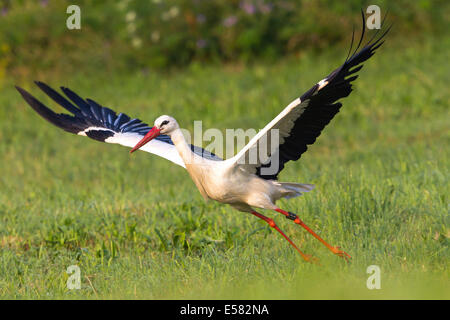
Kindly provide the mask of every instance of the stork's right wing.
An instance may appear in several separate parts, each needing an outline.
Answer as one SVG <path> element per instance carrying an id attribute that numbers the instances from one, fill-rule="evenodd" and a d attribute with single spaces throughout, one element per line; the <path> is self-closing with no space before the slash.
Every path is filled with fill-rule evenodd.
<path id="1" fill-rule="evenodd" d="M 90 99 L 84 100 L 68 88 L 61 87 L 62 92 L 72 101 L 70 101 L 54 90 L 42 82 L 36 82 L 36 85 L 52 99 L 67 110 L 73 114 L 73 115 L 55 113 L 25 90 L 19 87 L 17 89 L 28 104 L 40 115 L 45 119 L 54 125 L 72 133 L 88 137 L 95 140 L 110 143 L 118 144 L 129 147 L 135 146 L 145 135 L 151 128 L 145 123 L 138 119 L 132 119 L 125 114 L 121 113 L 117 115 L 113 110 L 102 106 Z M 166 135 L 161 135 L 140 149 L 146 151 L 167 159 L 185 168 L 184 163 L 177 151 L 170 137 Z M 199 147 L 191 145 L 192 150 L 199 155 L 216 160 L 221 160 L 220 158 Z"/>
<path id="2" fill-rule="evenodd" d="M 358 51 L 364 38 L 365 30 L 365 19 L 362 11 L 362 19 L 363 27 L 359 43 L 352 55 L 346 59 L 342 65 L 316 84 L 309 90 L 291 103 L 274 119 L 265 127 L 232 159 L 237 167 L 267 180 L 276 180 L 278 175 L 288 161 L 297 161 L 306 150 L 308 146 L 314 143 L 325 127 L 339 111 L 342 104 L 339 100 L 349 95 L 352 90 L 352 82 L 358 77 L 357 73 L 362 67 L 364 62 L 369 59 L 382 44 L 382 40 L 389 30 L 390 26 L 377 38 L 379 30 L 375 33 L 371 40 Z M 349 56 L 351 51 L 350 47 Z"/>

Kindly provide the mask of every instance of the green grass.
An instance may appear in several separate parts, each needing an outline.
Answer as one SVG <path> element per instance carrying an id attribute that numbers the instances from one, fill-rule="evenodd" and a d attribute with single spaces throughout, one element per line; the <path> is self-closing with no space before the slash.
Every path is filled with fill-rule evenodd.
<path id="1" fill-rule="evenodd" d="M 267 212 L 305 252 L 320 258 L 321 266 L 305 263 L 287 242 L 265 224 L 254 217 L 213 202 L 205 203 L 184 170 L 164 160 L 142 152 L 131 157 L 125 147 L 104 144 L 65 133 L 39 118 L 25 103 L 14 89 L 12 80 L 7 81 L 0 95 L 0 297 L 5 298 L 77 298 L 203 298 L 271 298 L 275 299 L 352 298 L 380 299 L 385 298 L 449 298 L 449 242 L 450 232 L 448 208 L 449 130 L 449 37 L 420 42 L 409 47 L 387 43 L 364 67 L 352 93 L 339 114 L 299 162 L 289 163 L 281 175 L 281 180 L 314 183 L 317 189 L 303 197 L 278 203 L 281 207 L 294 212 L 332 244 L 341 246 L 354 257 L 351 265 L 334 256 L 306 232 L 275 213 Z M 203 120 L 203 128 L 261 128 L 289 102 L 339 65 L 346 53 L 337 50 L 318 57 L 309 54 L 272 65 L 213 67 L 195 65 L 180 73 L 120 75 L 91 71 L 48 80 L 50 85 L 68 85 L 84 96 L 93 98 L 102 104 L 150 122 L 163 113 L 177 118 L 182 126 L 192 130 L 194 120 Z M 66 268 L 74 264 L 81 266 L 82 290 L 68 290 Z M 370 264 L 381 267 L 381 290 L 368 290 L 366 269 Z M 20 84 L 42 98 L 30 80 Z"/>

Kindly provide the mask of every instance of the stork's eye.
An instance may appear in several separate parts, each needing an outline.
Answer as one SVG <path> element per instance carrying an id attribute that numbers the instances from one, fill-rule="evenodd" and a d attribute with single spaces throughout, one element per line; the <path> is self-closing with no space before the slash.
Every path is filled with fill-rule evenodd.
<path id="1" fill-rule="evenodd" d="M 166 120 L 164 121 L 160 124 L 160 128 L 161 127 L 169 123 L 169 122 L 170 121 Z"/>

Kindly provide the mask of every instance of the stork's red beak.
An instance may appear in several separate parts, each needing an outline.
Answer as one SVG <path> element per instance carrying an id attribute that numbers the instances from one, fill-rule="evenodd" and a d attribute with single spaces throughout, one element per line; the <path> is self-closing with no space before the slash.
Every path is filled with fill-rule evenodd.
<path id="1" fill-rule="evenodd" d="M 159 129 L 155 126 L 142 138 L 130 152 L 131 153 L 132 153 L 140 148 L 153 139 L 160 135 L 160 129 Z"/>

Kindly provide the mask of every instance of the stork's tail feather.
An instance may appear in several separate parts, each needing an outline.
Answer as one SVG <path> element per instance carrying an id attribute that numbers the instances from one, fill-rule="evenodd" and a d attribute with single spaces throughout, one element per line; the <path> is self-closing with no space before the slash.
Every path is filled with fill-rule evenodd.
<path id="1" fill-rule="evenodd" d="M 287 183 L 289 182 L 278 182 L 284 190 L 283 191 L 283 198 L 287 198 L 288 199 L 300 196 L 304 193 L 308 192 L 314 189 L 315 186 L 311 184 Z"/>

